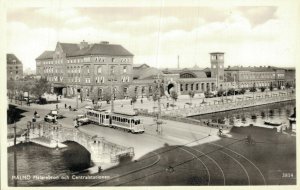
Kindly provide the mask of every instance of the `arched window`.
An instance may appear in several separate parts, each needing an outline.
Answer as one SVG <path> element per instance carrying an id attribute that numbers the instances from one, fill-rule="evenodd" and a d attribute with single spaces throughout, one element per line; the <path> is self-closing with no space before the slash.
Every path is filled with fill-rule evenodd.
<path id="1" fill-rule="evenodd" d="M 102 73 L 102 67 L 100 65 L 97 69 L 97 73 L 100 74 Z"/>

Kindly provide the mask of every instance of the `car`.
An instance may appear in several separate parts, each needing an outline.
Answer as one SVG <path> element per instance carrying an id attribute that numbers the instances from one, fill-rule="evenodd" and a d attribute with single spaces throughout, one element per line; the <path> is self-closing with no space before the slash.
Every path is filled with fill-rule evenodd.
<path id="1" fill-rule="evenodd" d="M 78 122 L 79 127 L 81 125 L 82 125 L 90 123 L 89 119 L 84 115 L 78 115 L 77 114 L 76 119 Z"/>
<path id="2" fill-rule="evenodd" d="M 210 93 L 205 93 L 205 98 L 212 98 L 216 96 L 215 94 L 208 92 Z"/>
<path id="3" fill-rule="evenodd" d="M 52 123 L 56 122 L 55 116 L 51 114 L 47 114 L 44 118 L 44 121 L 49 122 L 54 122 Z"/>
<path id="4" fill-rule="evenodd" d="M 55 116 L 56 116 L 57 119 L 62 119 L 64 116 L 60 114 L 59 113 L 57 110 L 51 110 L 49 114 Z"/>

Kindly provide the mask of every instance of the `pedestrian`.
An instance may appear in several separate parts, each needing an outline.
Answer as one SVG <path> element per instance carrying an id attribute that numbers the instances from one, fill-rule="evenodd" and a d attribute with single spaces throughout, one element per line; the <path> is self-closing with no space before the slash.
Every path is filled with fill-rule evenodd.
<path id="1" fill-rule="evenodd" d="M 58 95 L 56 98 L 56 99 L 58 103 Z"/>
<path id="2" fill-rule="evenodd" d="M 71 112 L 71 106 L 70 104 L 69 109 Z"/>
<path id="3" fill-rule="evenodd" d="M 141 104 L 143 104 L 143 99 L 141 99 Z"/>
<path id="4" fill-rule="evenodd" d="M 94 99 L 92 99 L 92 103 L 94 106 Z"/>
<path id="5" fill-rule="evenodd" d="M 58 111 L 58 104 L 56 104 L 56 108 Z"/>
<path id="6" fill-rule="evenodd" d="M 67 104 L 65 102 L 65 109 L 67 109 Z"/>
<path id="7" fill-rule="evenodd" d="M 57 119 L 57 117 L 58 116 L 54 115 L 53 123 L 56 123 Z"/>
<path id="8" fill-rule="evenodd" d="M 37 111 L 34 112 L 34 117 L 36 117 L 37 113 Z"/>

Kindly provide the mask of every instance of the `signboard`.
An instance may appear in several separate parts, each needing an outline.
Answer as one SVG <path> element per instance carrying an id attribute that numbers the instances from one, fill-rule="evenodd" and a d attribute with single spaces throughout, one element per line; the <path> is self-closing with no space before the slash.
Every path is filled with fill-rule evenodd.
<path id="1" fill-rule="evenodd" d="M 26 97 L 30 96 L 29 95 L 29 93 L 28 92 L 24 92 L 23 96 Z"/>

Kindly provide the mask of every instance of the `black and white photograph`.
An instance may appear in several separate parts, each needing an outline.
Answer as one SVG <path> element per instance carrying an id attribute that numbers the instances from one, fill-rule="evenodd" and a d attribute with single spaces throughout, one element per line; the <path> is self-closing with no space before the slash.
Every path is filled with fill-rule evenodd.
<path id="1" fill-rule="evenodd" d="M 208 186 L 241 187 L 258 186 L 297 189 L 296 110 L 296 68 L 299 64 L 300 4 L 296 1 L 227 1 L 179 1 L 157 0 L 152 2 L 132 1 L 84 1 L 54 0 L 39 1 L 2 1 L 4 21 L 1 25 L 2 31 L 3 57 L 1 105 L 4 117 L 1 132 L 1 189 L 20 187 L 155 187 L 170 188 L 175 186 L 204 188 Z"/>

